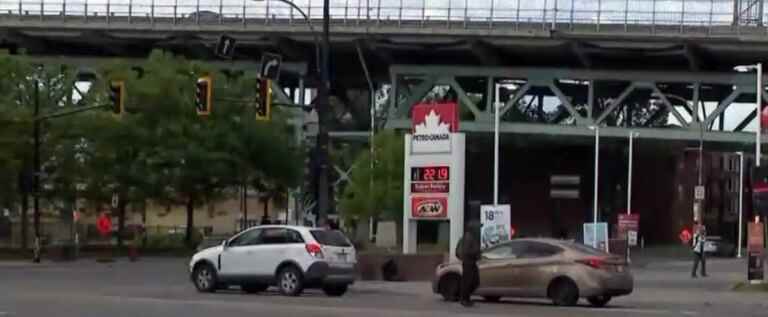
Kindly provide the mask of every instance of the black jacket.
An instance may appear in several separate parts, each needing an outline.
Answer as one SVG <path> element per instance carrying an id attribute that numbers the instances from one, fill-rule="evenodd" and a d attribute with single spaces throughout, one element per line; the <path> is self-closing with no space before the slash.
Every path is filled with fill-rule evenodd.
<path id="1" fill-rule="evenodd" d="M 476 261 L 480 259 L 481 253 L 480 246 L 480 242 L 476 235 L 472 234 L 465 234 L 459 242 L 456 252 L 458 258 L 464 261 Z"/>

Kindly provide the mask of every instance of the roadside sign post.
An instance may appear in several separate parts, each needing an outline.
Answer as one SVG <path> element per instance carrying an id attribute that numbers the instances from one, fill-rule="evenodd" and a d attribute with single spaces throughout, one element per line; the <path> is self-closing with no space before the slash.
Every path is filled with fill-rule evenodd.
<path id="1" fill-rule="evenodd" d="M 627 242 L 626 255 L 627 262 L 630 260 L 630 248 L 637 245 L 637 238 L 639 230 L 639 214 L 625 213 L 627 214 L 619 214 L 617 223 L 618 225 L 618 233 L 620 238 L 624 238 Z"/>
<path id="2" fill-rule="evenodd" d="M 110 218 L 106 213 L 102 213 L 97 221 L 97 229 L 103 238 L 107 238 L 108 244 L 107 252 L 105 258 L 98 259 L 99 261 L 104 262 L 111 262 L 112 260 L 111 240 L 109 237 L 112 231 L 112 222 Z"/>
<path id="3" fill-rule="evenodd" d="M 750 284 L 762 284 L 764 279 L 764 251 L 765 247 L 764 238 L 764 233 L 765 235 L 763 224 L 759 222 L 759 218 L 755 218 L 756 221 L 748 224 L 748 251 L 747 249 L 748 258 L 747 279 Z"/>

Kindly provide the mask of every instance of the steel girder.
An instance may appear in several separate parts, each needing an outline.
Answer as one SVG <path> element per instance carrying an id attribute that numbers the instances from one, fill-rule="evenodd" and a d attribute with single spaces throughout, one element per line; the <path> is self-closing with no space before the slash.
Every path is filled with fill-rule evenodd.
<path id="1" fill-rule="evenodd" d="M 504 102 L 500 132 L 532 134 L 585 136 L 594 134 L 587 127 L 601 125 L 601 135 L 608 137 L 625 137 L 630 130 L 640 131 L 641 138 L 687 141 L 699 140 L 702 135 L 705 141 L 743 143 L 754 142 L 754 134 L 741 131 L 756 117 L 754 110 L 742 118 L 736 118 L 740 123 L 732 130 L 713 129 L 715 120 L 723 117 L 730 107 L 754 107 L 755 75 L 748 73 L 726 72 L 654 71 L 629 71 L 552 68 L 524 68 L 394 65 L 389 68 L 392 84 L 388 128 L 410 129 L 410 108 L 422 100 L 437 86 L 448 87 L 454 93 L 463 111 L 472 117 L 462 116 L 461 130 L 469 132 L 491 132 L 494 126 L 488 123 L 493 119 L 494 84 L 504 84 L 512 90 L 500 98 Z M 511 110 L 520 108 L 526 96 L 547 95 L 550 104 L 570 119 L 540 123 L 525 117 L 510 115 Z M 472 100 L 468 94 L 482 95 L 481 103 Z M 763 95 L 768 101 L 768 95 L 763 90 Z M 711 104 L 708 112 L 706 104 Z"/>

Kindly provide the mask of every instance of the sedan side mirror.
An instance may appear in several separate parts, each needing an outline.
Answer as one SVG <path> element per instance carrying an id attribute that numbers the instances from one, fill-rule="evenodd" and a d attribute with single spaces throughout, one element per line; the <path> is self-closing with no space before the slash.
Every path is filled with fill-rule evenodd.
<path id="1" fill-rule="evenodd" d="M 223 249 L 226 249 L 228 246 L 228 239 L 227 241 L 226 239 L 222 241 L 221 245 Z"/>

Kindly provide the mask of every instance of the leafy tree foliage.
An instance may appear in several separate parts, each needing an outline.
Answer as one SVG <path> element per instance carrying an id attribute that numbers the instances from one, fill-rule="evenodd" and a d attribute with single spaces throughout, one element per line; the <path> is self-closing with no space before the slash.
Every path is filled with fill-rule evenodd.
<path id="1" fill-rule="evenodd" d="M 402 135 L 393 131 L 384 131 L 376 136 L 374 150 L 375 160 L 374 168 L 370 170 L 371 156 L 369 151 L 362 151 L 355 160 L 355 170 L 351 177 L 351 185 L 345 187 L 339 207 L 341 213 L 347 219 L 365 219 L 373 217 L 398 221 L 402 220 L 403 171 L 404 165 L 404 140 Z"/>
<path id="2" fill-rule="evenodd" d="M 89 111 L 43 121 L 43 158 L 45 193 L 48 200 L 72 202 L 77 195 L 97 204 L 108 202 L 115 192 L 120 196 L 120 203 L 117 209 L 119 227 L 124 228 L 126 206 L 154 201 L 170 205 L 185 205 L 187 212 L 187 242 L 192 242 L 195 208 L 228 197 L 234 187 L 244 184 L 268 185 L 274 192 L 296 184 L 300 173 L 298 152 L 289 134 L 285 115 L 278 110 L 271 122 L 257 122 L 251 105 L 255 78 L 221 73 L 207 65 L 193 62 L 156 50 L 140 66 L 117 60 L 105 66 L 83 97 L 78 91 L 73 95 L 77 74 L 67 68 L 38 70 L 20 57 L 0 57 L 0 70 L 11 79 L 0 82 L 0 125 L 0 143 L 13 150 L 0 152 L 0 186 L 16 185 L 21 169 L 31 167 L 31 145 L 35 81 L 40 95 L 41 113 L 45 114 L 69 111 L 83 106 L 106 105 L 109 100 L 106 87 L 111 80 L 124 80 L 126 91 L 126 114 L 114 116 L 110 109 Z M 211 75 L 214 79 L 214 106 L 212 115 L 202 117 L 195 114 L 194 99 L 195 80 L 202 75 Z M 15 203 L 19 191 L 15 188 L 0 188 L 0 203 L 10 206 Z"/>

